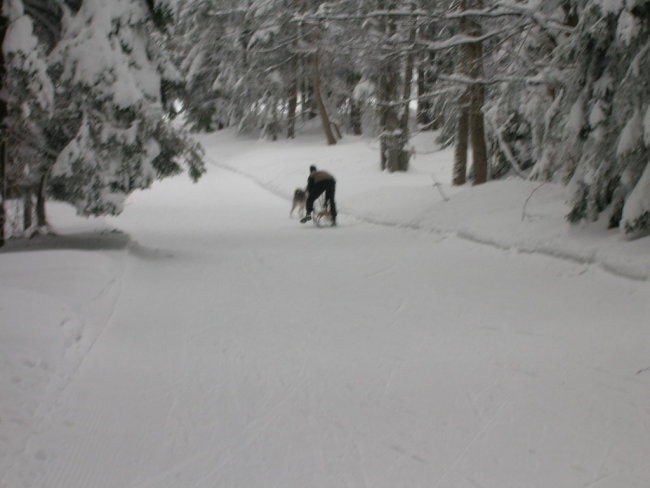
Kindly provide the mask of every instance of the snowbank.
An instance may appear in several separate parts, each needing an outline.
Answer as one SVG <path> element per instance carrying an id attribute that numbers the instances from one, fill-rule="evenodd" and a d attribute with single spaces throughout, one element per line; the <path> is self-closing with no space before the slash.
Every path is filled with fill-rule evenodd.
<path id="1" fill-rule="evenodd" d="M 477 187 L 450 187 L 453 156 L 453 150 L 437 150 L 431 133 L 420 133 L 413 142 L 416 153 L 407 174 L 389 174 L 379 169 L 378 148 L 374 141 L 348 136 L 334 147 L 325 146 L 321 135 L 305 136 L 295 141 L 271 142 L 260 140 L 245 140 L 226 131 L 200 137 L 212 163 L 245 175 L 279 196 L 291 199 L 294 189 L 305 185 L 309 165 L 313 164 L 334 174 L 337 179 L 337 203 L 344 214 L 372 223 L 450 234 L 505 249 L 528 253 L 539 253 L 588 264 L 595 264 L 614 274 L 637 280 L 650 280 L 650 237 L 628 242 L 617 229 L 606 229 L 606 221 L 591 224 L 571 225 L 563 218 L 569 211 L 563 185 L 525 181 L 516 178 L 493 182 Z"/>

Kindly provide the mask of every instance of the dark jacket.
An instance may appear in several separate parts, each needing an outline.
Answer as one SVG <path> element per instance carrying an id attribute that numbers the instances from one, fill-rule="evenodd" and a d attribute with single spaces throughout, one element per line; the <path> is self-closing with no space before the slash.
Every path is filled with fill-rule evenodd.
<path id="1" fill-rule="evenodd" d="M 311 173 L 308 178 L 307 191 L 308 191 L 314 187 L 314 185 L 328 181 L 336 182 L 335 181 L 334 177 L 329 173 L 325 171 L 318 170 Z"/>

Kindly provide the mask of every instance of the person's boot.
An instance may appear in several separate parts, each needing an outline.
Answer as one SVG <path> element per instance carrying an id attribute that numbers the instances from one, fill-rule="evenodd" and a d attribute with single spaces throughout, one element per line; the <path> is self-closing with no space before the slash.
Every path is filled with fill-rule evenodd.
<path id="1" fill-rule="evenodd" d="M 305 223 L 311 220 L 312 220 L 311 214 L 308 214 L 300 220 L 301 223 Z"/>

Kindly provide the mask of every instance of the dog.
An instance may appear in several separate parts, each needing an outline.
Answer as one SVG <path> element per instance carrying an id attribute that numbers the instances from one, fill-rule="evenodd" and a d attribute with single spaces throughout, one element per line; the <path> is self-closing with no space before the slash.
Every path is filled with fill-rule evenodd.
<path id="1" fill-rule="evenodd" d="M 336 224 L 332 218 L 332 215 L 328 204 L 323 201 L 321 201 L 318 208 L 315 209 L 315 213 L 314 220 L 315 224 L 319 227 L 329 224 L 335 226 Z"/>
<path id="2" fill-rule="evenodd" d="M 293 213 L 296 208 L 298 209 L 299 217 L 303 217 L 305 213 L 305 208 L 308 195 L 307 191 L 300 188 L 296 188 L 293 199 L 290 214 L 290 219 L 293 215 Z"/>

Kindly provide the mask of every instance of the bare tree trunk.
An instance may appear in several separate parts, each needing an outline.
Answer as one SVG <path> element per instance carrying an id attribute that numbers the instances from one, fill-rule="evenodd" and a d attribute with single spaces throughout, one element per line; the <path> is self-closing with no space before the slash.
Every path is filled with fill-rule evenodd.
<path id="1" fill-rule="evenodd" d="M 379 81 L 377 89 L 378 100 L 377 109 L 379 121 L 379 126 L 381 130 L 380 139 L 380 168 L 383 172 L 387 167 L 387 144 L 386 140 L 388 121 L 389 108 L 388 104 L 389 94 L 389 84 L 386 79 L 388 75 L 387 73 L 388 67 L 386 65 L 386 69 L 382 69 L 379 76 Z"/>
<path id="2" fill-rule="evenodd" d="M 483 86 L 475 85 L 472 89 L 471 99 L 469 111 L 469 129 L 472 147 L 473 163 L 473 185 L 484 184 L 487 180 L 487 171 L 488 167 L 484 125 L 484 116 L 482 110 L 484 99 L 484 93 L 485 91 Z"/>
<path id="3" fill-rule="evenodd" d="M 459 116 L 456 152 L 456 160 L 454 170 L 454 184 L 463 184 L 466 179 L 460 175 L 466 168 L 468 131 L 472 146 L 473 166 L 473 184 L 480 184 L 487 181 L 487 151 L 485 141 L 484 118 L 482 110 L 485 96 L 485 88 L 477 83 L 469 86 L 459 100 L 461 112 Z M 461 72 L 474 79 L 480 79 L 483 74 L 483 50 L 481 41 L 469 44 L 464 44 L 461 48 Z M 463 34 L 474 37 L 480 36 L 482 32 L 481 26 L 478 22 L 467 17 L 463 17 L 460 22 L 460 29 Z M 462 0 L 460 9 L 477 8 L 482 7 L 483 0 Z"/>
<path id="4" fill-rule="evenodd" d="M 351 96 L 350 101 L 350 111 L 349 115 L 350 119 L 350 124 L 352 131 L 353 135 L 362 135 L 361 111 L 357 102 Z"/>
<path id="5" fill-rule="evenodd" d="M 332 128 L 328 113 L 322 97 L 320 86 L 320 74 L 318 53 L 313 53 L 313 91 L 322 123 L 328 145 L 333 145 L 337 142 L 332 130 Z"/>
<path id="6" fill-rule="evenodd" d="M 394 62 L 388 62 L 384 65 L 380 78 L 379 89 L 380 125 L 382 132 L 380 139 L 381 161 L 381 169 L 392 172 L 397 170 L 401 147 L 400 142 L 401 138 L 399 133 L 400 119 L 395 104 L 397 97 L 397 86 L 399 77 Z"/>
<path id="7" fill-rule="evenodd" d="M 485 183 L 487 179 L 488 163 L 485 136 L 483 108 L 485 96 L 485 86 L 478 84 L 471 86 L 470 105 L 469 109 L 470 117 L 469 126 L 471 142 L 472 146 L 474 185 Z M 470 74 L 472 78 L 477 79 L 482 78 L 484 74 L 483 65 L 483 46 L 481 41 L 467 46 L 467 52 L 470 56 L 469 61 Z M 482 28 L 479 22 L 471 21 L 468 27 L 469 34 L 477 37 L 482 35 Z M 483 0 L 475 0 L 472 7 L 479 8 L 483 7 Z"/>
<path id="8" fill-rule="evenodd" d="M 33 221 L 33 211 L 32 188 L 27 186 L 24 190 L 23 199 L 23 229 L 28 230 L 32 227 Z"/>
<path id="9" fill-rule="evenodd" d="M 295 138 L 295 131 L 296 113 L 298 92 L 296 74 L 296 64 L 295 57 L 291 64 L 292 77 L 289 83 L 287 124 L 287 138 L 291 139 Z"/>
<path id="10" fill-rule="evenodd" d="M 287 123 L 287 138 L 291 139 L 295 138 L 295 133 L 296 113 L 298 101 L 299 66 L 301 65 L 302 57 L 298 52 L 298 41 L 302 36 L 302 22 L 291 22 L 292 33 L 296 39 L 293 43 L 294 50 L 289 61 L 289 73 L 290 79 L 288 92 Z M 293 6 L 296 13 L 304 13 L 305 3 L 303 0 L 296 0 Z"/>
<path id="11" fill-rule="evenodd" d="M 0 247 L 4 246 L 5 242 L 5 225 L 6 219 L 5 200 L 6 190 L 5 179 L 6 151 L 4 138 L 4 134 L 1 136 L 3 139 L 0 143 Z M 5 109 L 0 108 L 0 119 L 4 119 Z M 0 106 L 6 106 L 5 102 L 0 102 Z"/>
<path id="12" fill-rule="evenodd" d="M 46 213 L 46 200 L 47 178 L 47 173 L 41 176 L 39 184 L 37 195 L 37 202 L 36 209 L 37 225 L 40 229 L 48 226 L 47 218 Z"/>
<path id="13" fill-rule="evenodd" d="M 428 86 L 426 82 L 426 70 L 422 68 L 418 68 L 417 89 L 417 113 L 416 117 L 417 123 L 423 126 L 423 130 L 432 130 L 432 125 L 431 108 L 432 106 L 430 98 L 424 96 L 428 91 Z"/>
<path id="14" fill-rule="evenodd" d="M 404 132 L 404 120 L 408 121 L 408 111 L 399 112 L 399 108 L 408 105 L 408 101 L 400 100 L 402 96 L 410 98 L 410 86 L 412 79 L 413 61 L 407 57 L 405 61 L 406 76 L 409 80 L 404 80 L 408 86 L 404 86 L 401 95 L 399 90 L 401 79 L 401 60 L 397 52 L 397 47 L 392 39 L 397 27 L 395 18 L 390 13 L 385 16 L 384 35 L 386 36 L 385 57 L 382 61 L 378 86 L 378 98 L 380 125 L 382 132 L 380 139 L 381 163 L 381 169 L 391 171 L 407 171 L 409 155 L 405 148 L 408 138 L 408 124 Z M 389 3 L 387 7 L 389 11 L 395 9 L 394 3 Z M 414 27 L 410 30 L 414 36 Z"/>
<path id="15" fill-rule="evenodd" d="M 317 116 L 317 109 L 315 105 L 313 84 L 311 81 L 313 78 L 313 68 L 309 68 L 310 63 L 314 64 L 309 58 L 309 56 L 303 56 L 301 61 L 302 69 L 302 82 L 301 93 L 302 109 L 301 111 L 303 120 L 311 120 Z"/>
<path id="16" fill-rule="evenodd" d="M 6 128 L 5 128 L 7 112 L 7 104 L 4 96 L 0 98 L 0 247 L 4 246 L 5 242 L 5 229 L 6 214 L 5 208 L 6 186 L 5 182 L 6 166 Z M 4 0 L 0 0 L 0 40 L 4 45 L 4 40 L 8 25 L 8 19 L 2 14 L 4 11 Z M 6 74 L 3 50 L 0 48 L 0 92 L 4 92 Z"/>
<path id="17" fill-rule="evenodd" d="M 406 54 L 403 93 L 403 105 L 400 123 L 400 144 L 401 146 L 396 169 L 403 172 L 408 171 L 410 155 L 409 152 L 404 149 L 408 143 L 410 135 L 409 127 L 410 115 L 410 108 L 414 66 L 414 54 L 410 51 Z M 409 35 L 409 43 L 412 47 L 415 43 L 416 31 L 416 23 L 414 18 Z"/>
<path id="18" fill-rule="evenodd" d="M 453 185 L 461 186 L 466 183 L 467 173 L 467 161 L 468 143 L 469 123 L 468 96 L 469 88 L 459 97 L 459 105 L 460 107 L 457 124 L 457 137 L 455 151 L 455 161 L 453 171 Z"/>

